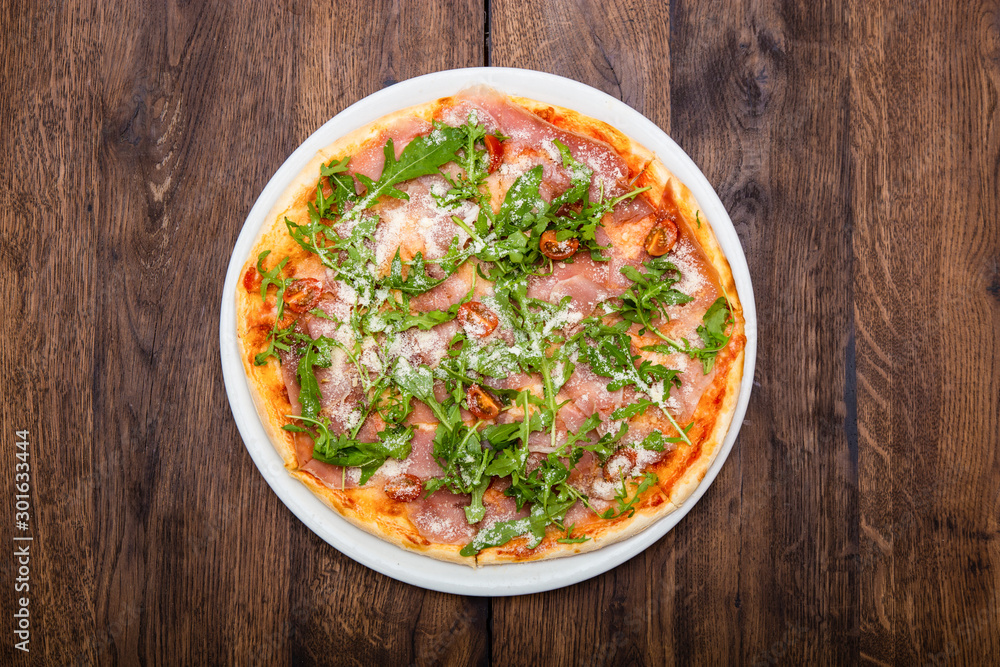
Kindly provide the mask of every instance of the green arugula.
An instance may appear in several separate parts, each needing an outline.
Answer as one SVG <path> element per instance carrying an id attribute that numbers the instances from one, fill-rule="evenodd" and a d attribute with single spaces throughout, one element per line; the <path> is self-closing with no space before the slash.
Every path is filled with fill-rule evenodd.
<path id="1" fill-rule="evenodd" d="M 703 368 L 703 374 L 709 374 L 713 368 L 718 353 L 727 346 L 732 335 L 725 332 L 729 324 L 733 322 L 731 311 L 728 301 L 723 297 L 719 297 L 707 310 L 703 318 L 703 324 L 699 325 L 696 330 L 703 343 L 703 347 L 695 347 L 685 338 L 677 340 L 660 335 L 666 343 L 646 346 L 640 349 L 668 354 L 675 351 L 686 354 L 693 359 L 701 360 Z"/>
<path id="2" fill-rule="evenodd" d="M 455 161 L 462 170 L 458 176 L 452 177 L 442 171 L 442 174 L 451 187 L 444 195 L 433 194 L 435 199 L 443 208 L 454 208 L 467 199 L 475 201 L 482 207 L 488 206 L 490 197 L 489 192 L 485 185 L 490 159 L 484 143 L 487 132 L 486 126 L 478 123 L 475 115 L 471 114 L 464 127 L 466 129 L 465 142 Z M 498 137 L 501 142 L 507 137 Z M 478 148 L 482 144 L 482 149 Z"/>
<path id="3" fill-rule="evenodd" d="M 639 335 L 644 335 L 648 329 L 663 338 L 654 322 L 658 317 L 664 322 L 670 321 L 667 307 L 691 302 L 693 298 L 672 287 L 680 280 L 680 272 L 674 264 L 662 257 L 658 257 L 644 263 L 645 272 L 640 272 L 634 267 L 626 266 L 621 269 L 621 273 L 633 283 L 621 298 L 621 306 L 614 310 L 626 321 L 640 325 Z"/>
<path id="4" fill-rule="evenodd" d="M 560 152 L 564 168 L 569 172 L 571 179 L 570 187 L 552 201 L 548 209 L 549 228 L 556 232 L 558 242 L 574 237 L 581 242 L 581 249 L 589 251 L 592 259 L 596 261 L 608 261 L 602 252 L 609 247 L 598 244 L 596 237 L 596 229 L 602 222 L 604 216 L 620 203 L 634 198 L 650 187 L 636 188 L 625 194 L 614 198 L 604 198 L 603 191 L 597 202 L 591 202 L 589 198 L 593 172 L 591 168 L 575 159 L 568 148 L 558 140 L 554 140 L 554 144 Z"/>
<path id="5" fill-rule="evenodd" d="M 535 535 L 541 530 L 544 534 L 545 522 L 545 517 L 533 515 L 526 518 L 498 522 L 489 527 L 479 530 L 471 542 L 460 551 L 460 555 L 467 557 L 476 555 L 480 551 L 486 548 L 503 545 L 515 538 L 528 533 Z M 536 538 L 528 548 L 536 547 L 540 540 Z"/>
<path id="6" fill-rule="evenodd" d="M 303 432 L 312 435 L 314 441 L 313 458 L 332 465 L 361 468 L 361 476 L 358 483 L 363 486 L 384 463 L 388 457 L 403 461 L 409 455 L 411 448 L 412 428 L 397 427 L 384 430 L 378 433 L 379 440 L 375 442 L 363 442 L 356 440 L 356 434 L 342 434 L 336 435 L 331 432 L 329 422 L 326 418 L 316 419 L 303 416 L 288 415 L 289 417 L 305 422 L 314 428 L 315 434 L 308 429 L 294 424 L 285 425 L 283 429 L 294 432 Z"/>
<path id="7" fill-rule="evenodd" d="M 275 304 L 276 313 L 275 321 L 267 338 L 268 346 L 264 351 L 255 355 L 254 362 L 256 366 L 264 365 L 271 356 L 280 362 L 279 351 L 290 351 L 289 339 L 294 328 L 294 322 L 283 328 L 279 326 L 282 321 L 284 310 L 284 295 L 287 287 L 294 279 L 281 277 L 281 273 L 290 258 L 285 258 L 269 271 L 264 270 L 263 262 L 272 251 L 266 250 L 258 255 L 256 267 L 261 277 L 260 293 L 262 301 L 266 301 L 268 288 L 272 285 L 276 287 Z"/>
<path id="8" fill-rule="evenodd" d="M 384 163 L 381 175 L 377 182 L 361 173 L 355 174 L 364 189 L 364 195 L 360 196 L 354 207 L 346 214 L 345 218 L 357 217 L 360 212 L 373 206 L 384 196 L 388 196 L 408 201 L 408 195 L 395 186 L 422 176 L 440 173 L 440 168 L 446 164 L 456 160 L 456 151 L 463 147 L 468 133 L 467 126 L 452 127 L 438 123 L 428 136 L 416 136 L 405 146 L 398 159 L 396 159 L 394 141 L 390 138 L 383 149 Z"/>
<path id="9" fill-rule="evenodd" d="M 640 482 L 633 481 L 632 484 L 637 486 L 634 494 L 629 500 L 628 493 L 628 488 L 625 478 L 621 482 L 622 486 L 616 497 L 619 504 L 618 509 L 610 508 L 600 516 L 604 519 L 609 520 L 617 518 L 627 514 L 630 519 L 635 513 L 635 506 L 639 501 L 641 494 L 657 483 L 658 479 L 654 472 L 646 472 Z"/>

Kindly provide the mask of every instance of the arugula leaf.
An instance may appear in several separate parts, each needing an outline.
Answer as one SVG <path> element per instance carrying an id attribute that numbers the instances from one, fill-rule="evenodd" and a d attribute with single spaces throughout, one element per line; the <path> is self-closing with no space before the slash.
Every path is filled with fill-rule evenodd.
<path id="1" fill-rule="evenodd" d="M 535 534 L 540 529 L 544 531 L 544 517 L 529 516 L 524 518 L 498 522 L 488 528 L 481 529 L 470 543 L 465 546 L 459 553 L 463 556 L 473 556 L 483 549 L 505 544 L 516 537 L 529 533 Z M 529 546 L 537 546 L 537 543 Z"/>
<path id="2" fill-rule="evenodd" d="M 467 523 L 471 525 L 480 522 L 485 516 L 486 509 L 482 502 L 483 496 L 491 481 L 490 477 L 486 476 L 481 479 L 478 485 L 472 489 L 470 505 L 464 509 L 467 519 Z"/>
<path id="3" fill-rule="evenodd" d="M 496 218 L 494 229 L 499 237 L 505 237 L 516 231 L 522 231 L 536 220 L 535 215 L 548 210 L 548 205 L 539 193 L 543 175 L 543 167 L 539 165 L 518 176 L 506 193 Z"/>
<path id="4" fill-rule="evenodd" d="M 269 272 L 263 268 L 263 263 L 272 250 L 264 250 L 259 254 L 256 266 L 257 270 L 262 278 L 260 289 L 261 300 L 266 300 L 267 292 L 268 288 L 273 285 L 277 288 L 276 303 L 277 320 L 281 320 L 283 313 L 284 304 L 283 297 L 288 284 L 293 280 L 290 278 L 283 278 L 279 275 L 289 260 L 288 256 L 282 260 L 273 268 Z"/>
<path id="5" fill-rule="evenodd" d="M 613 434 L 609 432 L 600 438 L 597 443 L 584 446 L 585 450 L 595 453 L 598 457 L 602 464 L 618 449 L 618 444 L 627 431 L 627 424 L 623 423 L 619 427 L 618 431 Z"/>
<path id="6" fill-rule="evenodd" d="M 620 420 L 629 419 L 638 415 L 643 414 L 648 407 L 655 405 L 655 403 L 644 398 L 640 398 L 637 402 L 617 409 L 611 415 L 612 420 Z"/>
<path id="7" fill-rule="evenodd" d="M 400 251 L 398 247 L 390 266 L 390 273 L 382 281 L 383 286 L 392 289 L 396 289 L 408 294 L 421 294 L 444 282 L 445 278 L 435 279 L 426 274 L 426 265 L 422 253 L 418 252 L 410 263 L 406 278 L 402 274 L 403 263 L 401 259 Z"/>
<path id="8" fill-rule="evenodd" d="M 703 373 L 707 375 L 712 370 L 718 352 L 725 348 L 731 338 L 731 334 L 726 335 L 725 330 L 733 320 L 728 303 L 724 297 L 719 297 L 708 309 L 703 318 L 703 324 L 696 329 L 705 347 L 695 347 L 685 338 L 676 340 L 660 335 L 666 343 L 645 346 L 640 349 L 667 354 L 677 351 L 686 354 L 693 359 L 702 361 Z"/>
<path id="9" fill-rule="evenodd" d="M 665 443 L 666 443 L 672 440 L 680 440 L 680 438 L 672 439 L 665 438 L 661 431 L 653 430 L 643 440 L 635 445 L 638 448 L 647 450 L 660 452 L 664 451 Z"/>
<path id="10" fill-rule="evenodd" d="M 352 202 L 357 196 L 354 187 L 354 181 L 347 172 L 347 166 L 351 157 L 346 157 L 339 161 L 331 159 L 329 163 L 320 165 L 320 178 L 317 183 L 314 202 L 307 202 L 307 207 L 312 221 L 317 222 L 324 219 L 332 220 L 342 213 L 347 203 Z M 331 188 L 331 193 L 328 197 L 325 191 L 324 178 Z"/>
<path id="11" fill-rule="evenodd" d="M 631 342 L 627 335 L 613 335 L 603 336 L 596 340 L 594 344 L 585 348 L 586 358 L 594 373 L 612 380 L 607 386 L 609 391 L 616 391 L 629 384 L 634 384 L 643 391 L 648 391 L 646 384 L 642 379 L 634 364 L 634 360 L 638 358 L 632 355 L 630 351 Z"/>
<path id="12" fill-rule="evenodd" d="M 289 417 L 311 424 L 317 433 L 313 434 L 307 429 L 294 424 L 285 425 L 283 429 L 294 432 L 304 432 L 312 435 L 314 441 L 313 458 L 329 464 L 345 467 L 360 467 L 363 471 L 358 485 L 364 485 L 368 480 L 389 457 L 404 460 L 411 452 L 412 428 L 397 427 L 378 432 L 378 442 L 360 442 L 352 435 L 345 433 L 336 435 L 331 432 L 329 422 L 325 417 L 318 419 L 301 415 L 297 416 L 289 415 Z"/>
<path id="13" fill-rule="evenodd" d="M 563 206 L 581 201 L 584 197 L 588 196 L 593 175 L 593 170 L 573 157 L 568 147 L 557 139 L 552 141 L 561 155 L 564 168 L 570 173 L 571 181 L 569 188 L 551 202 L 551 210 L 555 211 Z"/>
<path id="14" fill-rule="evenodd" d="M 609 520 L 617 518 L 627 513 L 630 519 L 635 513 L 635 506 L 639 500 L 642 493 L 657 483 L 658 479 L 655 473 L 651 472 L 647 472 L 637 486 L 635 493 L 630 500 L 628 497 L 628 492 L 626 481 L 622 479 L 622 490 L 615 496 L 620 506 L 616 512 L 614 508 L 610 508 L 600 516 L 604 519 Z M 633 480 L 632 484 L 637 484 Z"/>
<path id="15" fill-rule="evenodd" d="M 308 310 L 308 313 L 318 318 L 325 319 L 330 321 L 339 322 L 336 318 L 327 313 L 318 307 Z"/>
<path id="16" fill-rule="evenodd" d="M 268 344 L 267 348 L 254 356 L 254 365 L 259 366 L 264 365 L 269 358 L 273 357 L 280 362 L 281 359 L 278 351 L 289 351 L 291 348 L 290 340 L 293 335 L 293 331 L 295 327 L 294 322 L 284 329 L 278 329 L 276 325 L 269 333 L 267 340 Z"/>
<path id="17" fill-rule="evenodd" d="M 576 525 L 574 524 L 566 528 L 566 536 L 556 540 L 558 543 L 567 544 L 583 543 L 591 539 L 587 536 L 571 537 Z"/>
<path id="18" fill-rule="evenodd" d="M 396 364 L 392 377 L 396 384 L 410 394 L 423 402 L 440 406 L 433 393 L 433 375 L 428 367 L 422 365 L 414 367 L 406 357 L 400 357 Z"/>
<path id="19" fill-rule="evenodd" d="M 422 330 L 428 330 L 438 325 L 454 320 L 457 316 L 458 308 L 468 300 L 463 300 L 451 306 L 445 310 L 433 310 L 408 314 L 403 314 L 396 322 L 394 328 L 396 332 L 401 332 L 411 328 L 416 327 Z"/>
<path id="20" fill-rule="evenodd" d="M 594 413 L 581 424 L 575 434 L 568 433 L 567 441 L 563 447 L 570 449 L 575 446 L 577 442 L 588 439 L 590 433 L 600 425 L 601 421 L 599 414 Z M 618 419 L 614 417 L 612 419 Z"/>
<path id="21" fill-rule="evenodd" d="M 384 195 L 408 201 L 408 194 L 394 187 L 404 182 L 423 176 L 439 173 L 442 166 L 456 159 L 456 151 L 463 147 L 466 137 L 466 129 L 462 127 L 453 127 L 438 124 L 429 135 L 416 137 L 407 144 L 397 161 L 393 140 L 389 138 L 384 148 L 384 167 L 377 182 L 362 174 L 356 174 L 366 192 L 346 216 L 351 217 L 358 211 L 372 207 Z"/>
<path id="22" fill-rule="evenodd" d="M 288 256 L 269 271 L 264 269 L 263 262 L 272 251 L 266 250 L 259 253 L 256 268 L 262 278 L 260 288 L 261 300 L 266 301 L 268 288 L 272 285 L 276 287 L 275 305 L 276 311 L 275 321 L 267 337 L 268 346 L 264 351 L 254 356 L 254 364 L 258 366 L 264 365 L 272 356 L 280 362 L 279 351 L 287 351 L 291 348 L 288 340 L 294 328 L 294 321 L 283 328 L 279 326 L 283 319 L 284 309 L 284 295 L 287 287 L 294 279 L 281 277 L 281 272 L 289 260 Z"/>
<path id="23" fill-rule="evenodd" d="M 662 336 L 652 322 L 659 316 L 664 322 L 669 321 L 668 307 L 690 302 L 694 298 L 674 289 L 673 285 L 680 280 L 680 272 L 674 264 L 661 257 L 644 263 L 645 272 L 641 272 L 630 266 L 621 267 L 621 273 L 634 283 L 621 297 L 622 305 L 614 310 L 627 321 L 642 326 L 638 334 L 643 335 L 648 329 Z"/>
<path id="24" fill-rule="evenodd" d="M 306 347 L 299 361 L 297 372 L 300 388 L 299 401 L 301 405 L 302 416 L 313 419 L 318 417 L 321 407 L 321 393 L 318 381 L 315 375 L 314 367 L 328 368 L 332 365 L 331 350 L 340 344 L 333 339 L 326 337 L 321 337 L 310 342 Z"/>
<path id="25" fill-rule="evenodd" d="M 730 307 L 725 297 L 719 297 L 707 310 L 703 318 L 703 324 L 696 329 L 704 344 L 705 353 L 711 353 L 711 357 L 703 358 L 704 374 L 710 372 L 714 363 L 715 355 L 726 346 L 731 338 L 731 334 L 727 335 L 725 331 L 729 323 L 733 321 Z"/>
<path id="26" fill-rule="evenodd" d="M 483 189 L 489 166 L 488 150 L 476 148 L 478 144 L 483 144 L 487 133 L 486 127 L 478 122 L 473 112 L 462 127 L 466 133 L 465 143 L 456 160 L 463 172 L 453 179 L 446 173 L 441 173 L 452 187 L 443 195 L 433 194 L 438 204 L 446 208 L 456 208 L 463 200 L 476 200 L 481 207 L 489 204 L 489 192 Z"/>

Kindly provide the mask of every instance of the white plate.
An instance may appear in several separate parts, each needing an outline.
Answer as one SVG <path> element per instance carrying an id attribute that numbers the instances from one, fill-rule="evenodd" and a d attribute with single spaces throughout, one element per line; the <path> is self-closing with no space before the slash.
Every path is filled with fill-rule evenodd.
<path id="1" fill-rule="evenodd" d="M 497 596 L 535 593 L 574 584 L 611 569 L 646 549 L 673 528 L 705 493 L 729 455 L 743 419 L 751 391 L 757 344 L 756 315 L 749 272 L 740 242 L 728 214 L 707 179 L 684 151 L 647 118 L 615 98 L 581 83 L 543 72 L 505 68 L 471 68 L 434 73 L 404 81 L 366 97 L 329 120 L 292 153 L 266 186 L 248 215 L 231 257 L 221 305 L 220 342 L 225 386 L 236 421 L 249 453 L 269 485 L 292 512 L 326 542 L 354 560 L 395 579 L 429 589 L 462 595 Z M 234 295 L 241 271 L 268 213 L 286 187 L 319 150 L 345 134 L 395 110 L 457 93 L 465 87 L 485 83 L 501 91 L 569 108 L 607 122 L 656 153 L 666 166 L 690 188 L 708 218 L 730 263 L 746 320 L 745 366 L 740 395 L 730 430 L 720 452 L 699 486 L 681 508 L 632 538 L 586 554 L 546 561 L 474 568 L 440 561 L 397 547 L 351 525 L 285 471 L 283 463 L 267 436 L 252 401 L 237 347 Z"/>

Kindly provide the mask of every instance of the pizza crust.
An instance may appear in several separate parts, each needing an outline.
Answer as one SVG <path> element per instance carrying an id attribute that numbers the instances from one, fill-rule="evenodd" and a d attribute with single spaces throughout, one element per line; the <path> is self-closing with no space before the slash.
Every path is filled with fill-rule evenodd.
<path id="1" fill-rule="evenodd" d="M 514 96 L 511 100 L 556 126 L 605 141 L 623 157 L 633 173 L 640 173 L 636 185 L 652 185 L 652 192 L 669 192 L 678 208 L 680 233 L 694 240 L 717 275 L 713 277 L 730 302 L 735 323 L 730 343 L 717 359 L 716 376 L 696 409 L 695 420 L 706 435 L 698 442 L 679 475 L 661 477 L 659 483 L 644 494 L 633 515 L 608 521 L 597 518 L 574 532 L 574 536 L 584 534 L 591 539 L 579 544 L 561 544 L 555 541 L 565 533 L 550 526 L 545 539 L 534 549 L 527 549 L 527 537 L 516 538 L 505 545 L 482 550 L 476 557 L 460 556 L 461 545 L 432 543 L 420 535 L 401 503 L 391 500 L 378 488 L 331 489 L 309 473 L 298 469 L 304 462 L 297 453 L 293 434 L 281 429 L 292 409 L 278 363 L 273 360 L 258 368 L 252 360 L 260 350 L 257 320 L 261 309 L 259 293 L 248 293 L 241 283 L 236 292 L 237 336 L 250 390 L 264 427 L 291 474 L 351 523 L 398 546 L 439 559 L 473 566 L 556 558 L 592 551 L 635 535 L 680 507 L 699 485 L 722 446 L 736 407 L 743 373 L 744 319 L 732 272 L 711 227 L 691 193 L 651 152 L 608 124 L 575 111 Z M 291 240 L 285 231 L 284 218 L 301 219 L 316 186 L 320 165 L 355 153 L 359 148 L 386 135 L 396 124 L 415 117 L 428 121 L 453 102 L 450 97 L 397 111 L 352 132 L 318 152 L 281 195 L 269 214 L 240 276 L 255 264 L 260 251 L 272 249 L 270 259 L 289 256 L 289 268 L 310 260 L 307 253 Z M 671 456 L 648 469 L 664 474 L 677 457 Z M 641 236 L 633 235 L 626 242 L 642 244 L 649 227 Z"/>

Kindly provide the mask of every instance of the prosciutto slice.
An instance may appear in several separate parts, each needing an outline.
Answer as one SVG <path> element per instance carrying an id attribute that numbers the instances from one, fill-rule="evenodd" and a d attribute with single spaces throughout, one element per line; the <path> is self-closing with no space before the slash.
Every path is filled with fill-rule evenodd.
<path id="1" fill-rule="evenodd" d="M 432 128 L 431 124 L 419 118 L 409 118 L 395 124 L 387 130 L 383 130 L 378 139 L 366 143 L 364 147 L 351 156 L 348 166 L 348 171 L 351 175 L 362 174 L 374 180 L 379 178 L 383 170 L 385 160 L 383 147 L 388 138 L 393 140 L 396 158 L 398 159 L 406 145 L 415 137 L 429 133 Z"/>
<path id="2" fill-rule="evenodd" d="M 434 542 L 449 544 L 463 544 L 468 542 L 476 532 L 476 528 L 468 524 L 464 508 L 470 504 L 469 495 L 456 495 L 442 488 L 426 498 L 422 497 L 408 504 L 409 517 L 423 537 Z"/>
<path id="3" fill-rule="evenodd" d="M 561 169 L 562 159 L 553 141 L 557 140 L 567 146 L 575 159 L 585 164 L 593 170 L 594 174 L 590 195 L 592 201 L 599 201 L 603 192 L 605 197 L 612 197 L 624 192 L 629 174 L 628 166 L 613 148 L 605 143 L 557 127 L 528 111 L 511 103 L 496 91 L 481 85 L 459 93 L 456 98 L 497 124 L 509 138 L 505 144 L 505 161 L 509 155 L 516 161 L 522 156 L 528 156 L 527 163 L 538 158 L 544 166 L 551 166 L 546 171 L 544 180 L 557 195 L 569 185 L 569 178 Z"/>

